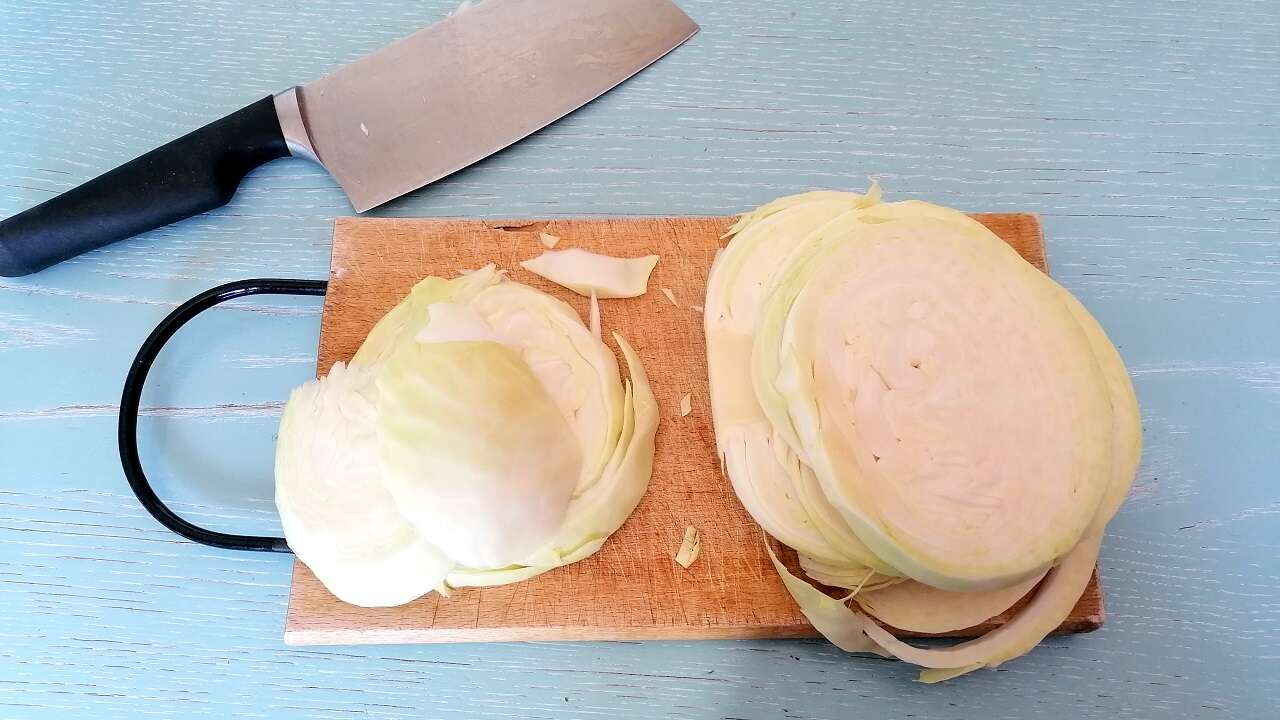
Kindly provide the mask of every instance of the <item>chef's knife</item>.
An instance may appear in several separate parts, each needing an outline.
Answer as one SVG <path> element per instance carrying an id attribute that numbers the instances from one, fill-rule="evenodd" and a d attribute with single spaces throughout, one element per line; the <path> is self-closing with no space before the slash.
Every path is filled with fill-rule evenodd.
<path id="1" fill-rule="evenodd" d="M 25 275 L 93 249 L 227 204 L 247 172 L 273 159 L 293 155 L 319 161 L 335 178 L 359 213 L 461 169 L 525 137 L 597 97 L 675 48 L 699 30 L 670 0 L 487 0 L 308 84 L 267 97 L 16 216 L 0 223 L 0 277 Z"/>

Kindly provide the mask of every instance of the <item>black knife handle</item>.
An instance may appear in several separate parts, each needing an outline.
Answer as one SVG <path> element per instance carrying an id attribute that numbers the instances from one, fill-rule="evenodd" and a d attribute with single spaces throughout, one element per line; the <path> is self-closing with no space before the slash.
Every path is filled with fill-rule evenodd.
<path id="1" fill-rule="evenodd" d="M 88 251 L 193 216 L 228 203 L 244 176 L 257 166 L 289 154 L 278 119 L 272 96 L 268 96 L 60 195 L 0 223 L 0 276 L 13 277 L 29 274 Z"/>

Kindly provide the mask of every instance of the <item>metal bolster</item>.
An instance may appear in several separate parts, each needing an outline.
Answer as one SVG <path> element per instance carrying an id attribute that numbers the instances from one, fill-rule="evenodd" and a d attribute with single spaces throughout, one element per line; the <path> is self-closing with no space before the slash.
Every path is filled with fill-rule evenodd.
<path id="1" fill-rule="evenodd" d="M 322 163 L 312 143 L 303 114 L 301 99 L 297 85 L 272 96 L 282 132 L 291 155 L 307 158 L 318 163 Z"/>

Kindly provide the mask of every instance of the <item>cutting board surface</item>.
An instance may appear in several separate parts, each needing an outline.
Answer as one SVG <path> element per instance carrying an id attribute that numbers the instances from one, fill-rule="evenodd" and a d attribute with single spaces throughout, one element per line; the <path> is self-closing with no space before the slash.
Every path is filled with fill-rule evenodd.
<path id="1" fill-rule="evenodd" d="M 783 587 L 764 551 L 761 531 L 742 508 L 719 469 L 709 404 L 701 306 L 707 274 L 730 217 L 660 217 L 640 218 L 491 221 L 448 219 L 339 219 L 335 226 L 330 284 L 324 310 L 317 371 L 352 356 L 374 324 L 425 275 L 448 277 L 492 262 L 511 271 L 511 277 L 565 299 L 585 317 L 587 300 L 519 268 L 518 262 L 541 253 L 540 231 L 562 238 L 558 249 L 577 247 L 618 256 L 660 255 L 646 296 L 601 302 L 602 328 L 619 332 L 635 346 L 649 375 L 661 410 L 654 474 L 647 493 L 630 519 L 594 557 L 530 580 L 502 587 L 458 589 L 448 599 L 433 593 L 401 608 L 367 609 L 346 605 L 330 595 L 303 563 L 295 564 L 285 631 L 285 642 L 297 645 L 488 641 L 755 638 L 808 637 L 816 635 Z M 1025 214 L 974 215 L 1036 266 L 1046 269 L 1042 233 L 1037 217 Z M 1104 617 L 1096 575 L 1060 632 L 1095 630 Z M 701 531 L 701 556 L 689 569 L 673 561 L 689 524 Z M 1005 622 L 1007 614 L 959 635 L 973 635 Z M 684 394 L 691 394 L 693 411 L 682 418 L 679 405 Z M 660 289 L 671 289 L 676 305 Z"/>

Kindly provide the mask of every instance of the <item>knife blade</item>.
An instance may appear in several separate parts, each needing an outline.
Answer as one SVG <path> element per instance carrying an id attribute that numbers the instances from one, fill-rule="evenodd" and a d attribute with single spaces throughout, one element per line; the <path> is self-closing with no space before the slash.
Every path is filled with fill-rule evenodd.
<path id="1" fill-rule="evenodd" d="M 686 40 L 698 29 L 678 8 L 666 0 L 489 0 L 298 89 L 298 107 L 314 153 L 346 191 L 356 210 L 361 212 L 471 164 L 532 133 L 604 93 Z"/>
<path id="2" fill-rule="evenodd" d="M 311 82 L 271 95 L 0 223 L 0 277 L 25 275 L 102 246 L 227 204 L 246 173 L 265 162 L 290 155 L 319 161 L 332 175 L 360 213 L 465 167 L 525 137 L 591 101 L 674 49 L 698 31 L 698 25 L 668 0 L 487 0 Z"/>

